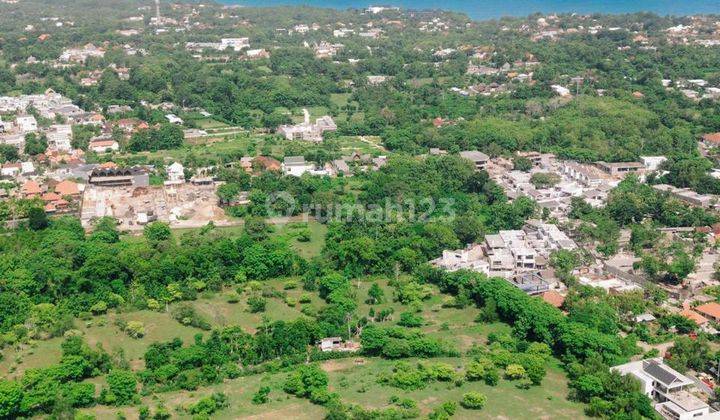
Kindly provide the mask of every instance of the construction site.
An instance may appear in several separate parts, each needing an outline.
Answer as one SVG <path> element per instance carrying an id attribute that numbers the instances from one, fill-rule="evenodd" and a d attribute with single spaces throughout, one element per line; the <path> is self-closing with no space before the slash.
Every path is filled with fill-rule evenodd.
<path id="1" fill-rule="evenodd" d="M 223 210 L 218 206 L 215 185 L 199 185 L 185 183 L 181 184 L 158 186 L 116 186 L 112 187 L 92 185 L 88 185 L 84 192 L 81 207 L 81 222 L 85 228 L 89 228 L 94 220 L 107 216 L 118 220 L 120 229 L 129 230 L 141 230 L 145 224 L 156 220 L 166 222 L 175 228 L 186 228 L 199 227 L 211 222 L 225 224 L 227 220 Z"/>

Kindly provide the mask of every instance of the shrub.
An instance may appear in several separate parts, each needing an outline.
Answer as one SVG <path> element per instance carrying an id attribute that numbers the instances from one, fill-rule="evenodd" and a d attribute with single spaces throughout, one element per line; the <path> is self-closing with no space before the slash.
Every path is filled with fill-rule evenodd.
<path id="1" fill-rule="evenodd" d="M 136 379 L 133 373 L 129 371 L 116 369 L 110 372 L 107 376 L 108 390 L 105 394 L 104 402 L 116 405 L 125 405 L 133 402 L 137 394 L 137 384 Z"/>
<path id="2" fill-rule="evenodd" d="M 290 290 L 295 289 L 299 286 L 298 285 L 297 281 L 293 280 L 287 280 L 283 285 L 283 289 L 286 290 Z"/>
<path id="3" fill-rule="evenodd" d="M 253 395 L 252 399 L 252 403 L 257 405 L 266 403 L 269 401 L 269 397 L 268 397 L 271 390 L 268 386 L 263 386 Z"/>
<path id="4" fill-rule="evenodd" d="M 138 321 L 129 321 L 126 325 L 124 330 L 130 337 L 138 339 L 143 337 L 145 335 L 145 331 L 144 324 Z"/>
<path id="5" fill-rule="evenodd" d="M 252 313 L 264 312 L 266 308 L 266 299 L 260 296 L 255 295 L 250 297 L 247 302 L 248 304 L 248 310 Z"/>
<path id="6" fill-rule="evenodd" d="M 521 379 L 525 376 L 526 372 L 522 365 L 516 364 L 509 364 L 505 370 L 505 375 L 508 379 L 512 380 Z"/>
<path id="7" fill-rule="evenodd" d="M 226 294 L 226 302 L 232 304 L 238 303 L 240 299 L 240 296 L 235 292 L 228 292 L 230 293 Z"/>
<path id="8" fill-rule="evenodd" d="M 311 298 L 310 294 L 306 293 L 304 293 L 300 296 L 299 301 L 302 304 L 310 303 L 311 302 Z"/>
<path id="9" fill-rule="evenodd" d="M 481 409 L 485 406 L 487 401 L 487 397 L 483 394 L 476 392 L 470 392 L 463 394 L 462 399 L 460 403 L 464 408 L 469 409 L 477 410 Z"/>
<path id="10" fill-rule="evenodd" d="M 228 406 L 227 397 L 224 393 L 216 392 L 211 395 L 198 400 L 195 404 L 191 405 L 188 410 L 191 414 L 198 415 L 200 414 L 209 416 L 219 410 Z"/>
<path id="11" fill-rule="evenodd" d="M 155 299 L 153 299 L 149 298 L 148 300 L 147 298 L 146 304 L 148 308 L 149 309 L 153 311 L 160 311 L 162 307 L 160 303 Z"/>
<path id="12" fill-rule="evenodd" d="M 187 325 L 206 330 L 211 330 L 211 324 L 203 317 L 198 313 L 192 305 L 185 303 L 177 306 L 171 313 L 172 317 L 183 325 Z"/>
<path id="13" fill-rule="evenodd" d="M 422 326 L 424 321 L 422 317 L 418 315 L 408 312 L 404 312 L 400 314 L 400 320 L 398 321 L 398 325 L 413 328 Z"/>
<path id="14" fill-rule="evenodd" d="M 107 303 L 103 301 L 100 301 L 91 306 L 90 311 L 94 314 L 96 315 L 103 314 L 107 312 L 108 307 Z"/>
<path id="15" fill-rule="evenodd" d="M 301 397 L 310 397 L 313 390 L 320 389 L 326 389 L 328 384 L 328 377 L 326 372 L 321 369 L 318 365 L 314 364 L 304 365 L 297 368 L 288 378 L 285 383 L 283 388 L 285 392 Z"/>
<path id="16" fill-rule="evenodd" d="M 448 401 L 435 408 L 429 415 L 428 418 L 431 420 L 447 420 L 451 418 L 455 413 L 457 409 L 457 403 L 453 401 Z"/>

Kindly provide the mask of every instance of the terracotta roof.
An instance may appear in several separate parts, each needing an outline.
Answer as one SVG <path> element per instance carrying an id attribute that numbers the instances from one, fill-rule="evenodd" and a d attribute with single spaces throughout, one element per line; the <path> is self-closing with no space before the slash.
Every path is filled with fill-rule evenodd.
<path id="1" fill-rule="evenodd" d="M 709 320 L 695 311 L 688 309 L 683 309 L 680 313 L 680 315 L 689 319 L 693 321 L 698 325 L 700 326 L 709 322 Z"/>
<path id="2" fill-rule="evenodd" d="M 51 202 L 56 201 L 61 199 L 61 197 L 58 193 L 48 192 L 42 195 L 42 200 L 47 202 Z"/>
<path id="3" fill-rule="evenodd" d="M 720 319 L 720 305 L 716 302 L 710 302 L 705 304 L 697 306 L 695 309 L 697 312 L 715 319 Z"/>
<path id="4" fill-rule="evenodd" d="M 564 297 L 557 292 L 558 291 L 550 290 L 543 293 L 541 297 L 545 302 L 555 307 L 559 308 L 563 305 L 564 301 Z"/>
<path id="5" fill-rule="evenodd" d="M 108 147 L 113 145 L 116 143 L 115 140 L 94 140 L 89 143 L 89 147 Z"/>
<path id="6" fill-rule="evenodd" d="M 110 161 L 108 162 L 106 162 L 99 165 L 100 168 L 105 168 L 103 169 L 110 168 L 116 168 L 119 166 L 115 163 Z"/>
<path id="7" fill-rule="evenodd" d="M 75 195 L 79 194 L 78 184 L 72 181 L 65 180 L 57 184 L 55 188 L 55 192 L 62 196 Z"/>
<path id="8" fill-rule="evenodd" d="M 34 181 L 27 181 L 22 187 L 21 189 L 22 193 L 27 195 L 36 194 L 40 194 L 42 191 L 38 183 Z"/>
<path id="9" fill-rule="evenodd" d="M 56 211 L 56 207 L 51 203 L 47 203 L 44 207 L 44 210 L 47 212 L 52 212 Z"/>
<path id="10" fill-rule="evenodd" d="M 702 139 L 706 142 L 718 144 L 720 145 L 720 132 L 715 132 L 717 133 L 713 133 L 703 134 Z"/>

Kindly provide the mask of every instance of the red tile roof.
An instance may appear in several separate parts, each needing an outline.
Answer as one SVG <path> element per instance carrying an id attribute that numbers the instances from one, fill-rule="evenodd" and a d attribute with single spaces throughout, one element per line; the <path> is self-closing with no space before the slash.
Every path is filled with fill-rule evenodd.
<path id="1" fill-rule="evenodd" d="M 704 134 L 702 137 L 703 141 L 710 143 L 717 144 L 715 145 L 720 145 L 720 132 L 715 132 L 717 133 L 712 133 Z"/>
<path id="2" fill-rule="evenodd" d="M 702 314 L 708 316 L 715 319 L 720 319 L 720 305 L 716 302 L 710 302 L 705 304 L 697 306 L 694 310 Z"/>
<path id="3" fill-rule="evenodd" d="M 77 183 L 68 180 L 64 180 L 57 184 L 55 188 L 55 192 L 62 196 L 74 195 L 78 195 L 80 191 Z"/>
<path id="4" fill-rule="evenodd" d="M 705 324 L 710 321 L 709 320 L 703 316 L 696 312 L 690 309 L 683 309 L 679 314 L 693 321 L 699 326 Z"/>
<path id="5" fill-rule="evenodd" d="M 544 301 L 555 307 L 559 308 L 563 305 L 564 301 L 564 297 L 557 292 L 558 291 L 550 290 L 543 293 L 541 297 Z"/>

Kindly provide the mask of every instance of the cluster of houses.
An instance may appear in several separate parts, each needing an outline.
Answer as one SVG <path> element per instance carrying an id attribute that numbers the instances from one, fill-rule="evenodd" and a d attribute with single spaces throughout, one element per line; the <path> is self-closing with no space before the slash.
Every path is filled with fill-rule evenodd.
<path id="1" fill-rule="evenodd" d="M 342 174 L 344 176 L 352 176 L 355 170 L 361 171 L 374 170 L 378 170 L 387 163 L 387 156 L 382 156 L 374 157 L 371 155 L 354 152 L 351 154 L 332 161 L 320 166 L 313 162 L 307 162 L 303 156 L 289 156 L 285 157 L 280 169 L 286 175 L 299 177 L 306 173 L 315 176 L 337 176 Z"/>
<path id="2" fill-rule="evenodd" d="M 15 97 L 7 96 L 0 97 L 0 114 L 6 114 L 5 120 L 0 117 L 0 144 L 6 144 L 14 146 L 20 151 L 24 150 L 26 135 L 31 133 L 44 134 L 47 138 L 49 152 L 68 152 L 72 149 L 71 145 L 72 137 L 72 124 L 81 125 L 100 125 L 104 124 L 104 118 L 101 114 L 94 112 L 86 112 L 75 105 L 67 98 L 48 89 L 44 94 L 24 95 Z M 52 124 L 45 127 L 41 127 L 35 115 L 50 121 L 65 120 L 63 124 Z M 32 109 L 33 114 L 29 114 Z"/>
<path id="3" fill-rule="evenodd" d="M 559 161 L 552 153 L 522 152 L 517 156 L 530 160 L 533 166 L 529 171 L 514 170 L 512 160 L 501 158 L 493 159 L 487 166 L 487 170 L 493 180 L 500 185 L 511 200 L 520 196 L 532 197 L 542 208 L 547 208 L 550 214 L 561 219 L 566 218 L 573 197 L 580 197 L 593 206 L 598 207 L 604 204 L 610 191 L 629 173 L 644 174 L 649 171 L 656 170 L 660 162 L 664 161 L 665 157 L 643 157 L 641 162 L 599 162 L 588 164 L 571 161 Z M 533 176 L 539 174 L 552 174 L 558 181 L 550 185 L 533 184 Z"/>
<path id="4" fill-rule="evenodd" d="M 465 249 L 443 251 L 443 256 L 431 261 L 434 266 L 450 271 L 463 269 L 483 273 L 489 276 L 504 278 L 528 294 L 540 294 L 550 289 L 548 264 L 551 253 L 558 250 L 577 250 L 577 244 L 555 225 L 530 219 L 522 230 L 502 230 L 496 234 L 486 235 L 482 243 L 468 245 Z"/>
<path id="5" fill-rule="evenodd" d="M 62 52 L 58 59 L 60 62 L 71 63 L 85 64 L 88 58 L 103 58 L 105 55 L 105 49 L 97 47 L 91 43 L 90 43 L 80 47 L 68 48 Z"/>

